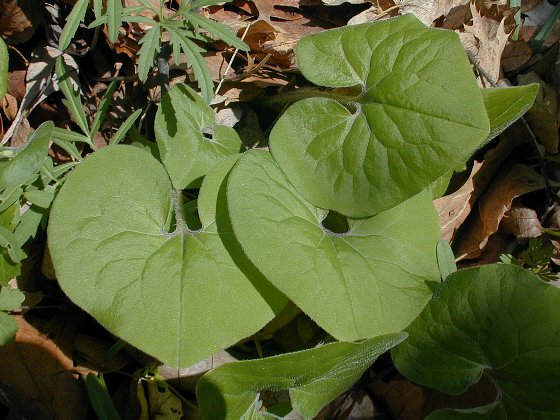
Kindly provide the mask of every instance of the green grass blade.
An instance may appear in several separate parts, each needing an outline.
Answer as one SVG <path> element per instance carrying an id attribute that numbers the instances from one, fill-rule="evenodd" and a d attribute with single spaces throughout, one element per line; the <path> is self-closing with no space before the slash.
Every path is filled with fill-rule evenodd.
<path id="1" fill-rule="evenodd" d="M 84 20 L 88 5 L 89 1 L 87 0 L 78 0 L 73 7 L 71 11 L 66 20 L 66 23 L 62 31 L 59 41 L 59 48 L 62 52 L 68 47 L 78 28 L 80 23 Z"/>
<path id="2" fill-rule="evenodd" d="M 186 1 L 186 0 L 181 3 L 179 10 L 180 11 L 197 9 L 202 7 L 218 5 L 224 3 L 231 3 L 232 0 L 224 0 L 226 1 L 218 0 L 201 0 L 193 2 L 194 1 Z"/>
<path id="3" fill-rule="evenodd" d="M 210 73 L 202 55 L 203 50 L 196 44 L 180 32 L 175 32 L 176 36 L 180 39 L 180 44 L 187 57 L 188 64 L 192 69 L 203 97 L 207 103 L 210 103 L 213 97 L 214 84 Z"/>
<path id="4" fill-rule="evenodd" d="M 109 40 L 113 43 L 117 40 L 119 34 L 119 30 L 121 25 L 122 9 L 123 9 L 121 0 L 107 0 L 107 11 L 108 19 L 107 23 Z"/>
<path id="5" fill-rule="evenodd" d="M 92 29 L 96 27 L 100 26 L 107 23 L 107 15 L 102 15 L 102 16 L 96 19 L 91 23 L 88 25 L 88 29 Z"/>
<path id="6" fill-rule="evenodd" d="M 521 0 L 510 0 L 509 5 L 512 9 L 516 8 L 518 9 L 515 14 L 514 17 L 515 24 L 516 26 L 512 35 L 511 34 L 511 38 L 514 42 L 518 40 L 520 30 L 522 25 L 521 24 Z"/>
<path id="7" fill-rule="evenodd" d="M 109 145 L 117 144 L 121 142 L 125 135 L 132 126 L 142 111 L 142 109 L 138 109 L 126 119 L 124 123 L 120 127 L 110 141 Z"/>
<path id="8" fill-rule="evenodd" d="M 560 18 L 560 3 L 558 3 L 555 8 L 553 12 L 546 21 L 542 28 L 535 37 L 532 43 L 532 49 L 534 53 L 540 51 L 544 43 L 552 31 L 558 18 Z"/>
<path id="9" fill-rule="evenodd" d="M 138 68 L 138 76 L 141 81 L 145 81 L 153 65 L 156 53 L 160 51 L 160 26 L 158 25 L 148 31 L 139 42 L 141 47 L 138 53 L 139 58 L 137 62 Z"/>
<path id="10" fill-rule="evenodd" d="M 85 378 L 85 383 L 90 402 L 99 420 L 120 420 L 121 418 L 110 396 L 102 375 L 98 378 L 94 373 L 89 373 Z"/>
<path id="11" fill-rule="evenodd" d="M 103 13 L 101 12 L 103 11 L 102 8 L 103 8 L 102 4 L 102 0 L 93 0 L 93 7 L 94 15 L 96 19 L 101 17 Z"/>
<path id="12" fill-rule="evenodd" d="M 58 57 L 55 66 L 59 87 L 66 99 L 64 103 L 68 110 L 72 118 L 86 136 L 90 137 L 86 115 L 78 92 L 74 90 L 74 87 L 62 57 Z"/>
<path id="13" fill-rule="evenodd" d="M 95 115 L 91 128 L 91 132 L 92 138 L 99 130 L 102 122 L 105 117 L 107 111 L 110 103 L 112 99 L 112 96 L 116 88 L 116 81 L 112 81 L 104 95 L 99 105 L 98 110 Z"/>
<path id="14" fill-rule="evenodd" d="M 249 49 L 248 45 L 241 40 L 225 25 L 189 11 L 182 12 L 182 14 L 191 24 L 202 27 L 214 36 L 225 42 L 231 46 L 243 51 L 248 51 Z"/>

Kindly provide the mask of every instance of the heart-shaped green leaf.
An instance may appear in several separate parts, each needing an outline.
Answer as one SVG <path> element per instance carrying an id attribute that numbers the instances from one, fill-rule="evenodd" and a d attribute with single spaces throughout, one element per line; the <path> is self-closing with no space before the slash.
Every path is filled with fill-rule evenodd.
<path id="1" fill-rule="evenodd" d="M 531 84 L 529 85 L 505 88 L 490 88 L 482 89 L 483 100 L 487 111 L 490 124 L 490 133 L 486 141 L 488 141 L 495 137 L 505 130 L 511 124 L 522 116 L 532 105 L 538 92 L 539 84 Z"/>
<path id="2" fill-rule="evenodd" d="M 236 154 L 240 151 L 241 143 L 239 137 L 233 128 L 215 124 L 215 119 L 213 111 L 195 91 L 185 85 L 174 85 L 162 100 L 156 115 L 154 129 L 162 161 L 167 170 L 175 188 L 180 189 L 198 187 L 201 180 L 215 163 L 227 155 Z"/>
<path id="3" fill-rule="evenodd" d="M 188 366 L 253 333 L 267 323 L 285 303 L 286 299 L 261 278 L 254 275 L 254 267 L 243 265 L 243 260 L 233 260 L 230 254 L 236 246 L 234 235 L 223 220 L 225 206 L 224 179 L 236 157 L 231 157 L 217 165 L 202 184 L 199 199 L 199 214 L 202 228 L 194 233 L 177 222 L 177 229 L 172 229 L 174 208 L 182 208 L 164 167 L 147 152 L 130 146 L 112 146 L 92 154 L 71 173 L 54 202 L 48 227 L 49 245 L 54 266 L 61 286 L 69 297 L 110 331 L 142 350 L 173 366 Z"/>
<path id="4" fill-rule="evenodd" d="M 281 117 L 270 134 L 271 152 L 290 181 L 305 198 L 318 207 L 331 209 L 351 217 L 371 216 L 395 206 L 418 193 L 447 172 L 457 167 L 489 134 L 489 123 L 480 92 L 459 39 L 455 33 L 427 28 L 411 14 L 392 19 L 331 30 L 303 37 L 297 45 L 297 60 L 303 75 L 314 84 L 330 87 L 361 87 L 362 93 L 356 97 L 324 98 L 305 99 L 294 104 Z"/>
<path id="5" fill-rule="evenodd" d="M 318 348 L 257 360 L 236 362 L 223 365 L 205 374 L 197 384 L 197 399 L 206 418 L 211 419 L 226 419 L 255 418 L 247 415 L 256 407 L 261 392 L 267 390 L 289 390 L 292 406 L 306 418 L 312 418 L 327 404 L 355 383 L 369 366 L 382 354 L 404 340 L 406 334 L 398 333 L 369 339 L 359 344 L 344 342 L 328 344 Z"/>
<path id="6" fill-rule="evenodd" d="M 350 230 L 345 233 L 333 233 L 324 228 L 325 211 L 312 206 L 296 192 L 268 152 L 255 150 L 244 154 L 231 172 L 228 183 L 227 200 L 231 221 L 237 238 L 248 257 L 270 281 L 324 329 L 339 340 L 351 341 L 402 330 L 418 315 L 431 296 L 429 283 L 439 281 L 439 273 L 436 261 L 436 246 L 439 235 L 439 223 L 437 214 L 427 194 L 421 194 L 401 205 L 372 218 L 347 221 Z"/>
<path id="7" fill-rule="evenodd" d="M 398 370 L 413 381 L 452 394 L 459 394 L 478 381 L 483 373 L 489 374 L 500 389 L 501 399 L 492 406 L 484 409 L 490 413 L 484 418 L 499 419 L 522 418 L 545 418 L 549 415 L 560 414 L 560 319 L 558 315 L 560 304 L 560 289 L 544 284 L 533 274 L 519 267 L 511 265 L 489 265 L 459 271 L 451 274 L 419 317 L 406 329 L 410 337 L 391 352 Z"/>

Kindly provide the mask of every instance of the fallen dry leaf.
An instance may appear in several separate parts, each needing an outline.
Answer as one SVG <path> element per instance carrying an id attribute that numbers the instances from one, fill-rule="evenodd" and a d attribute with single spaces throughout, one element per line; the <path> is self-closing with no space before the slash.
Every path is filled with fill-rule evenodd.
<path id="1" fill-rule="evenodd" d="M 466 226 L 466 230 L 457 243 L 455 249 L 456 260 L 479 258 L 490 236 L 497 231 L 504 214 L 510 209 L 514 199 L 530 192 L 536 191 L 544 187 L 543 177 L 527 165 L 513 165 L 509 170 L 504 170 L 489 187 L 480 198 L 478 211 L 470 221 L 470 224 Z"/>
<path id="2" fill-rule="evenodd" d="M 438 212 L 440 219 L 441 238 L 449 242 L 453 241 L 455 234 L 470 214 L 476 198 L 474 194 L 475 188 L 475 177 L 482 167 L 484 163 L 475 161 L 469 177 L 465 183 L 460 189 L 449 195 L 439 198 L 433 202 Z"/>
<path id="3" fill-rule="evenodd" d="M 367 387 L 374 396 L 376 401 L 382 400 L 386 403 L 385 407 L 393 418 L 401 420 L 418 420 L 426 418 L 433 411 L 444 408 L 468 408 L 485 405 L 494 401 L 497 396 L 498 391 L 489 376 L 484 375 L 479 382 L 469 388 L 464 394 L 456 396 L 448 395 L 430 388 L 420 386 L 411 382 L 399 375 L 387 380 L 378 380 Z"/>
<path id="4" fill-rule="evenodd" d="M 468 52 L 470 52 L 480 66 L 491 78 L 490 82 L 497 83 L 500 78 L 501 62 L 502 53 L 508 40 L 509 35 L 505 30 L 505 18 L 499 23 L 491 19 L 484 17 L 478 12 L 473 2 L 470 6 L 473 19 L 473 24 L 470 26 L 465 26 L 465 32 L 460 34 L 461 40 L 465 46 Z"/>
<path id="5" fill-rule="evenodd" d="M 34 34 L 37 27 L 42 21 L 42 10 L 40 4 L 33 0 L 3 0 L 0 9 L 0 34 L 7 42 L 12 44 L 23 43 L 29 40 Z"/>
<path id="6" fill-rule="evenodd" d="M 19 329 L 14 343 L 0 347 L 0 387 L 16 400 L 11 400 L 18 412 L 28 418 L 45 419 L 68 419 L 85 418 L 89 405 L 86 392 L 77 375 L 71 371 L 74 367 L 65 342 L 72 338 L 72 332 L 74 328 L 72 317 L 66 316 L 64 320 L 60 319 L 56 322 L 43 327 L 41 331 L 29 324 L 23 316 L 15 316 Z"/>
<path id="7" fill-rule="evenodd" d="M 440 218 L 441 228 L 441 238 L 453 242 L 456 234 L 467 218 L 470 214 L 477 200 L 490 183 L 500 168 L 502 164 L 516 147 L 525 142 L 525 131 L 519 129 L 519 123 L 517 128 L 514 126 L 504 132 L 500 140 L 496 146 L 486 151 L 482 162 L 474 162 L 469 177 L 459 189 L 449 195 L 439 198 L 433 202 L 436 207 Z"/>
<path id="8" fill-rule="evenodd" d="M 526 42 L 520 41 L 511 41 L 507 43 L 502 54 L 502 68 L 505 73 L 514 72 L 518 70 L 528 63 L 532 56 L 532 50 Z"/>
<path id="9" fill-rule="evenodd" d="M 523 204 L 515 202 L 512 206 L 504 215 L 502 222 L 502 226 L 505 232 L 514 236 L 519 240 L 523 240 L 538 237 L 543 233 L 541 224 L 535 210 L 522 205 Z"/>
<path id="10" fill-rule="evenodd" d="M 402 14 L 411 13 L 424 23 L 429 26 L 437 19 L 448 14 L 451 10 L 457 7 L 461 7 L 468 4 L 470 0 L 396 0 L 394 4 L 400 6 L 400 13 Z"/>

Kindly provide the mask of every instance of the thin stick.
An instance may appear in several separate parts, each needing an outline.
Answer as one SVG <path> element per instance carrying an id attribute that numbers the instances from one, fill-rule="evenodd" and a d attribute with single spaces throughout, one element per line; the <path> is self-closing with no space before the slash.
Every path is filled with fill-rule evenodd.
<path id="1" fill-rule="evenodd" d="M 236 48 L 230 60 L 226 69 L 223 74 L 219 83 L 214 93 L 215 96 L 217 96 L 220 89 L 225 79 L 225 77 L 231 68 L 234 60 L 239 50 L 240 49 Z M 248 23 L 242 36 L 241 38 L 242 42 L 246 36 L 251 25 L 252 24 Z"/>

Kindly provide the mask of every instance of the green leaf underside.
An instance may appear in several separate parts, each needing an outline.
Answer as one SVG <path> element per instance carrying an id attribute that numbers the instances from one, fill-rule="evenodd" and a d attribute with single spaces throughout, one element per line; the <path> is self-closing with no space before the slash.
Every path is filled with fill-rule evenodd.
<path id="1" fill-rule="evenodd" d="M 206 418 L 219 419 L 235 419 L 244 418 L 258 399 L 260 392 L 267 390 L 289 390 L 291 404 L 306 418 L 312 418 L 327 404 L 355 383 L 369 366 L 382 354 L 402 341 L 407 335 L 400 333 L 370 339 L 358 344 L 343 342 L 329 344 L 318 348 L 257 360 L 230 363 L 219 367 L 204 375 L 197 384 L 197 399 Z"/>
<path id="2" fill-rule="evenodd" d="M 416 194 L 464 160 L 489 134 L 489 124 L 480 92 L 461 44 L 455 33 L 427 28 L 411 14 L 384 21 L 331 30 L 301 38 L 297 48 L 297 60 L 303 75 L 314 84 L 330 87 L 362 86 L 363 92 L 359 98 L 345 104 L 330 98 L 310 98 L 295 103 L 282 116 L 271 132 L 270 141 L 271 152 L 290 181 L 307 200 L 319 207 L 331 209 L 351 217 L 371 216 L 395 206 Z"/>
<path id="3" fill-rule="evenodd" d="M 487 88 L 481 90 L 485 106 L 490 123 L 490 132 L 487 141 L 497 136 L 516 120 L 520 118 L 532 105 L 538 93 L 539 84 L 529 84 L 531 85 L 503 88 Z"/>
<path id="4" fill-rule="evenodd" d="M 513 265 L 489 265 L 459 271 L 450 275 L 420 316 L 408 327 L 409 338 L 392 352 L 394 362 L 400 372 L 413 381 L 452 394 L 460 394 L 479 380 L 484 371 L 493 377 L 503 396 L 488 418 L 533 418 L 518 415 L 522 412 L 534 413 L 537 418 L 549 418 L 541 413 L 560 414 L 560 325 L 558 310 L 560 306 L 560 290 L 541 282 L 532 273 Z"/>
<path id="5" fill-rule="evenodd" d="M 7 92 L 8 75 L 9 61 L 9 57 L 7 47 L 3 40 L 0 37 L 0 100 L 4 97 Z"/>
<path id="6" fill-rule="evenodd" d="M 340 235 L 328 232 L 321 226 L 326 212 L 306 202 L 289 183 L 267 151 L 249 151 L 242 156 L 230 174 L 227 191 L 228 208 L 235 234 L 246 254 L 272 284 L 285 294 L 324 329 L 339 340 L 351 341 L 402 330 L 418 315 L 431 296 L 429 283 L 440 281 L 435 253 L 439 234 L 439 224 L 436 212 L 427 194 L 422 194 L 391 210 L 369 219 L 349 220 L 350 232 Z"/>
<path id="7" fill-rule="evenodd" d="M 225 156 L 239 153 L 241 146 L 241 141 L 233 128 L 215 124 L 214 112 L 195 91 L 185 85 L 174 85 L 162 100 L 161 104 L 156 114 L 154 129 L 161 158 L 169 174 L 175 188 L 180 189 L 199 187 L 201 178 L 207 173 L 214 164 Z M 212 131 L 211 138 L 206 138 L 203 133 L 204 128 Z"/>
<path id="8" fill-rule="evenodd" d="M 213 203 L 201 206 L 199 213 L 203 228 L 198 232 L 182 231 L 169 232 L 173 208 L 172 186 L 164 167 L 148 153 L 135 147 L 115 145 L 94 153 L 72 172 L 53 203 L 48 230 L 49 244 L 54 266 L 61 286 L 67 295 L 111 332 L 164 362 L 177 367 L 188 366 L 246 337 L 266 324 L 285 303 L 285 299 L 259 278 L 248 279 L 241 270 L 249 272 L 245 267 L 238 267 L 224 246 L 234 242 L 233 233 L 217 226 L 224 217 L 222 212 L 215 218 L 215 208 L 226 208 L 221 202 L 216 203 L 223 179 L 235 161 L 235 156 L 216 167 L 201 188 L 199 202 Z"/>

